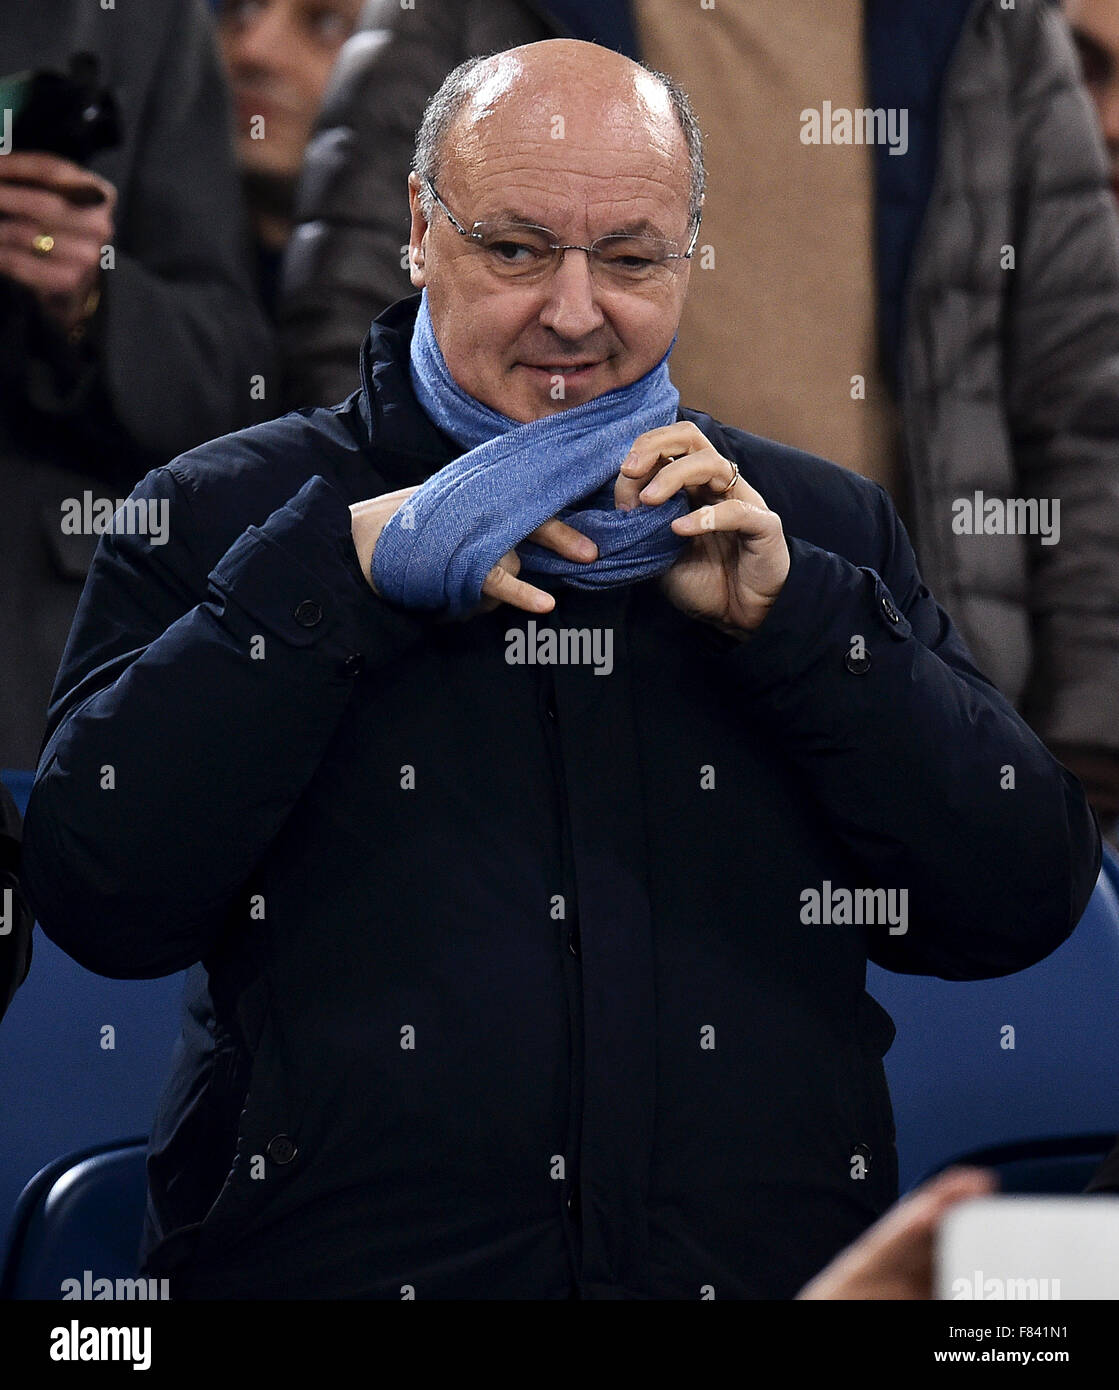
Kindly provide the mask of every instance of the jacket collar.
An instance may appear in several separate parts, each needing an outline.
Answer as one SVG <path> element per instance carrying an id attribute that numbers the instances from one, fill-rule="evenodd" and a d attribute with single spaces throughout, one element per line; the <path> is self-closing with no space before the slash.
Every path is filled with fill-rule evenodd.
<path id="1" fill-rule="evenodd" d="M 415 396 L 410 380 L 409 361 L 412 334 L 421 296 L 417 294 L 395 302 L 373 322 L 361 350 L 359 408 L 370 448 L 376 454 L 377 470 L 396 488 L 418 484 L 462 453 L 461 447 L 442 433 L 426 415 Z"/>

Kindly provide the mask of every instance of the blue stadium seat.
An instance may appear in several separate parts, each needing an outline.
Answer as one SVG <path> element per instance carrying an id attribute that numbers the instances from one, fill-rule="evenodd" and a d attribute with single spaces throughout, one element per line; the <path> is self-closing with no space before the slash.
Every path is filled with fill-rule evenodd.
<path id="1" fill-rule="evenodd" d="M 0 772 L 0 779 L 6 784 L 14 799 L 21 816 L 25 814 L 28 800 L 34 780 L 35 773 L 31 771 L 11 770 L 5 769 Z"/>
<path id="2" fill-rule="evenodd" d="M 2 1266 L 9 1218 L 28 1178 L 64 1154 L 89 1153 L 118 1141 L 120 1136 L 149 1132 L 159 1096 L 171 1066 L 174 1044 L 179 1032 L 183 973 L 154 980 L 117 980 L 99 976 L 82 968 L 35 928 L 31 973 L 15 997 L 0 1029 L 0 1252 Z M 34 773 L 4 771 L 0 776 L 24 809 Z M 104 1035 L 106 1024 L 116 1031 L 110 1047 Z"/>
<path id="3" fill-rule="evenodd" d="M 885 1061 L 897 1124 L 900 1187 L 903 1192 L 951 1162 L 984 1160 L 998 1167 L 1007 1191 L 1078 1191 L 1119 1133 L 1119 1030 L 1115 1025 L 1119 988 L 1119 855 L 1105 846 L 1104 865 L 1089 905 L 1073 935 L 1047 959 L 1018 974 L 988 981 L 948 982 L 926 977 L 897 975 L 868 966 L 867 989 L 894 1017 L 898 1035 Z"/>
<path id="4" fill-rule="evenodd" d="M 958 1163 L 997 1170 L 1002 1192 L 1018 1194 L 1069 1194 L 1083 1192 L 1095 1172 L 1114 1147 L 1116 1139 L 1114 1133 L 1065 1137 L 1013 1145 L 998 1146 L 971 1151 L 939 1166 L 934 1172 Z"/>
<path id="5" fill-rule="evenodd" d="M 0 1299 L 60 1300 L 65 1279 L 82 1279 L 87 1269 L 93 1278 L 136 1278 L 146 1194 L 146 1139 L 141 1138 L 71 1154 L 48 1165 L 29 1182 L 19 1197 L 0 1285 Z"/>

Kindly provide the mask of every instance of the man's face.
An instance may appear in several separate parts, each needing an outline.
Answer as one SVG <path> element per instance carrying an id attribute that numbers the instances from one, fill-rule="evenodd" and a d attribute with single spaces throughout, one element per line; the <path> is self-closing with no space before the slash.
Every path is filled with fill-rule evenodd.
<path id="1" fill-rule="evenodd" d="M 305 150 L 333 63 L 343 43 L 353 33 L 362 0 L 224 0 L 217 30 L 233 96 L 237 154 L 241 168 L 249 173 L 296 179 Z"/>
<path id="2" fill-rule="evenodd" d="M 1111 185 L 1113 194 L 1119 201 L 1119 0 L 1066 0 L 1064 8 L 1078 48 L 1085 83 L 1094 102 L 1111 163 Z"/>
<path id="3" fill-rule="evenodd" d="M 584 251 L 569 251 L 542 281 L 526 284 L 502 278 L 479 246 L 458 233 L 437 203 L 429 227 L 420 208 L 416 176 L 412 178 L 411 276 L 414 286 L 426 287 L 436 335 L 452 376 L 467 393 L 518 423 L 553 414 L 634 382 L 656 366 L 675 337 L 686 293 L 690 261 L 669 261 L 669 272 L 649 282 L 620 286 L 595 276 Z M 670 239 L 684 252 L 690 238 L 688 156 L 679 121 L 647 79 L 638 78 L 638 86 L 620 99 L 591 102 L 560 80 L 550 92 L 492 92 L 460 114 L 447 141 L 437 191 L 459 222 L 470 231 L 478 221 L 524 221 L 551 229 L 559 243 L 587 246 L 601 237 L 626 231 Z"/>

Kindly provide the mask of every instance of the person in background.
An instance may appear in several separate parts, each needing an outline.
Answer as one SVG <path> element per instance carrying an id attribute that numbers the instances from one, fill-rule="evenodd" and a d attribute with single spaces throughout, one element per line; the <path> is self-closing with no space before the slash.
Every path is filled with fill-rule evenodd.
<path id="1" fill-rule="evenodd" d="M 1113 196 L 1119 201 L 1119 0 L 1065 0 L 1064 9 L 1078 50 L 1084 82 L 1094 103 L 1110 165 L 1110 185 Z"/>
<path id="2" fill-rule="evenodd" d="M 1062 762 L 1081 779 L 1108 838 L 1119 844 L 1119 234 L 1098 139 L 1065 23 L 1046 0 L 940 0 L 869 0 L 850 6 L 823 0 L 762 0 L 707 8 L 674 0 L 448 0 L 404 10 L 396 0 L 371 0 L 341 60 L 307 156 L 279 316 L 287 405 L 332 404 L 357 388 L 358 349 L 371 319 L 407 290 L 405 174 L 421 105 L 453 66 L 469 56 L 567 33 L 612 47 L 663 70 L 693 94 L 707 143 L 710 181 L 692 287 L 673 361 L 684 398 L 733 425 L 828 458 L 887 487 L 915 546 L 923 579 L 954 619 L 976 660 Z M 1010 521 L 1032 499 L 1050 506 L 1049 533 Z M 880 112 L 874 143 L 857 142 L 853 112 Z M 815 144 L 806 111 L 829 129 Z"/>
<path id="3" fill-rule="evenodd" d="M 802 1301 L 839 1300 L 928 1300 L 933 1297 L 936 1235 L 941 1221 L 950 1209 L 963 1201 L 996 1194 L 1000 1188 L 996 1171 L 958 1165 L 935 1175 L 904 1196 L 861 1236 L 842 1251 L 795 1296 Z M 1085 1186 L 1084 1195 L 1099 1193 L 1113 1196 L 1119 1189 L 1119 1141 Z"/>
<path id="4" fill-rule="evenodd" d="M 940 1222 L 950 1209 L 964 1201 L 997 1194 L 997 1175 L 989 1170 L 961 1166 L 945 1170 L 905 1195 L 862 1235 L 843 1250 L 795 1296 L 798 1301 L 905 1301 L 933 1299 L 936 1237 Z"/>
<path id="5" fill-rule="evenodd" d="M 305 150 L 336 56 L 355 28 L 362 0 L 221 0 L 217 33 L 233 99 L 237 159 L 253 229 L 260 294 L 267 308 L 274 309 L 282 253 L 291 232 L 295 189 Z"/>
<path id="6" fill-rule="evenodd" d="M 233 163 L 225 92 L 209 14 L 202 0 L 152 0 L 124 15 L 81 0 L 8 0 L 0 9 L 0 53 L 8 73 L 66 72 L 75 54 L 88 54 L 117 111 L 118 139 L 81 161 L 20 143 L 14 120 L 0 158 L 0 594 L 0 768 L 31 770 L 36 764 L 53 682 L 86 573 L 106 518 L 144 473 L 197 444 L 267 417 L 275 395 L 272 336 L 250 288 L 247 237 Z"/>

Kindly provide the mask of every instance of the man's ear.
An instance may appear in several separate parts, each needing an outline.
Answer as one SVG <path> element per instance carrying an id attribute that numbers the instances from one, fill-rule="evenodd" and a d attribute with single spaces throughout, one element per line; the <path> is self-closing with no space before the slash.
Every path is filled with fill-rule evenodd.
<path id="1" fill-rule="evenodd" d="M 416 173 L 412 172 L 409 177 L 408 183 L 411 220 L 408 266 L 411 283 L 417 289 L 423 289 L 426 284 L 425 265 L 428 224 L 423 212 L 420 199 L 421 180 Z"/>

